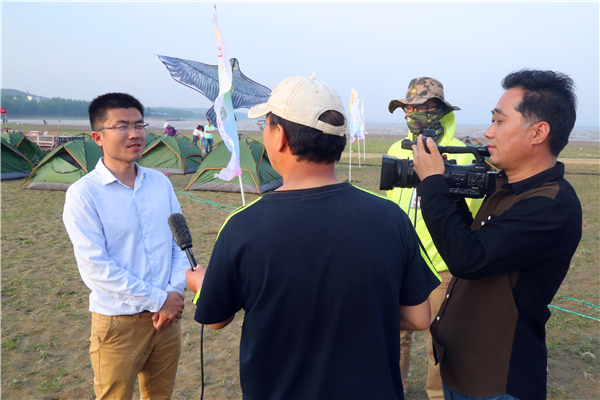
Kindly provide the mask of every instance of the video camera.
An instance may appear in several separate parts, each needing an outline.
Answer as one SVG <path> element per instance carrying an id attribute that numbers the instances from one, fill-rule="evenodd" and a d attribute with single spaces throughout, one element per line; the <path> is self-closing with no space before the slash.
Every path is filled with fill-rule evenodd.
<path id="1" fill-rule="evenodd" d="M 472 153 L 475 158 L 471 165 L 457 165 L 455 160 L 444 161 L 445 167 L 444 177 L 449 187 L 450 193 L 463 197 L 474 198 L 482 198 L 487 194 L 491 194 L 495 189 L 496 172 L 487 171 L 485 157 L 490 155 L 487 146 L 472 147 L 452 146 L 437 146 L 440 153 L 455 154 Z M 380 182 L 380 190 L 390 190 L 395 187 L 408 188 L 413 188 L 417 186 L 420 180 L 413 167 L 413 160 L 407 159 L 399 159 L 393 156 L 383 155 Z M 417 143 L 405 138 L 402 142 L 402 148 L 409 151 Z M 427 137 L 435 137 L 435 130 L 425 128 L 423 140 L 427 141 Z M 426 146 L 426 151 L 430 153 Z"/>

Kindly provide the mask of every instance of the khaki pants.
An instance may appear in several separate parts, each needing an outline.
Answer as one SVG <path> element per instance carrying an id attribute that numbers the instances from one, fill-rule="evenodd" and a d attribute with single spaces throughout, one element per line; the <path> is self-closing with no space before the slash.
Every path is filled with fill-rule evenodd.
<path id="1" fill-rule="evenodd" d="M 139 376 L 139 385 L 142 399 L 169 399 L 174 387 L 181 346 L 181 323 L 173 323 L 166 330 L 158 331 L 153 327 L 151 312 L 145 312 L 140 314 L 117 316 L 106 316 L 92 312 L 92 327 L 90 351 L 91 362 L 94 373 L 94 388 L 97 400 L 112 399 L 132 399 L 136 377 Z"/>
<path id="2" fill-rule="evenodd" d="M 433 353 L 433 344 L 431 338 L 431 333 L 427 329 L 428 341 L 427 353 L 428 361 L 428 370 L 426 390 L 430 400 L 444 400 L 442 383 L 440 374 L 439 365 L 435 365 L 435 361 Z M 431 293 L 429 297 L 432 321 L 434 320 L 445 298 L 449 283 L 452 277 L 449 271 L 438 272 L 443 282 Z M 400 361 L 401 375 L 404 387 L 406 388 L 406 383 L 410 362 L 410 356 L 412 337 L 412 331 L 401 331 L 400 335 L 401 345 L 401 354 Z"/>

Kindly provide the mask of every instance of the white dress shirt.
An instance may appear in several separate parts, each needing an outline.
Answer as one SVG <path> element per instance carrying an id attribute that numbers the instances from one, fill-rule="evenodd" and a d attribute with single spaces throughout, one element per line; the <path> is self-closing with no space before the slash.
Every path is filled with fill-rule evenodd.
<path id="1" fill-rule="evenodd" d="M 170 182 L 162 173 L 136 165 L 137 172 L 133 190 L 123 184 L 108 170 L 100 159 L 95 169 L 70 186 L 66 193 L 63 220 L 73 245 L 79 271 L 84 282 L 91 290 L 89 311 L 110 316 L 135 314 L 146 310 L 153 312 L 159 311 L 165 301 L 169 291 L 183 292 L 186 282 L 185 272 L 189 263 L 184 252 L 176 245 L 167 222 L 170 214 L 180 213 L 181 209 Z"/>

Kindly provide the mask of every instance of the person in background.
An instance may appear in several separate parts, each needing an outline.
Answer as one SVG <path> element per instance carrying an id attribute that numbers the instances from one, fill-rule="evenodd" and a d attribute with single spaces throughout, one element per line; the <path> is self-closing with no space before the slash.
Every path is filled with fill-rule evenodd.
<path id="1" fill-rule="evenodd" d="M 189 288 L 197 292 L 195 320 L 214 329 L 221 329 L 230 323 L 239 309 L 245 310 L 240 350 L 240 377 L 244 397 L 260 399 L 403 399 L 399 362 L 400 347 L 398 338 L 400 329 L 423 330 L 430 325 L 429 293 L 439 284 L 439 277 L 423 257 L 419 241 L 405 213 L 393 202 L 339 180 L 335 174 L 335 166 L 345 148 L 347 121 L 342 100 L 330 86 L 313 78 L 292 77 L 281 82 L 273 91 L 268 102 L 253 107 L 248 114 L 250 118 L 266 117 L 263 139 L 273 168 L 283 177 L 283 186 L 236 211 L 229 217 L 220 231 L 207 270 L 186 271 Z M 362 210 L 353 218 L 346 217 L 356 209 Z M 270 250 L 263 251 L 266 242 Z"/>
<path id="2" fill-rule="evenodd" d="M 502 170 L 496 181 L 496 191 L 485 199 L 475 218 L 451 196 L 445 177 L 443 160 L 433 140 L 419 138 L 414 149 L 414 169 L 421 181 L 416 188 L 420 196 L 424 219 L 435 244 L 453 276 L 446 297 L 431 327 L 436 359 L 440 363 L 445 399 L 546 399 L 548 369 L 545 326 L 551 314 L 548 308 L 566 275 L 582 234 L 582 209 L 575 190 L 564 178 L 564 165 L 556 159 L 567 143 L 576 119 L 576 99 L 573 80 L 560 72 L 526 69 L 508 74 L 501 83 L 505 91 L 492 111 L 492 125 L 485 131 L 491 163 Z"/>
<path id="3" fill-rule="evenodd" d="M 206 142 L 205 135 L 205 128 L 207 127 L 201 126 L 203 127 L 200 133 L 200 144 L 199 148 L 200 150 L 205 149 L 205 140 Z"/>
<path id="4" fill-rule="evenodd" d="M 206 142 L 205 153 L 208 154 L 212 151 L 213 143 L 214 128 L 209 120 L 205 129 L 205 140 Z"/>
<path id="5" fill-rule="evenodd" d="M 165 136 L 169 137 L 176 136 L 177 132 L 174 127 L 170 126 L 170 124 L 166 122 L 165 122 L 164 126 L 165 130 Z"/>
<path id="6" fill-rule="evenodd" d="M 92 313 L 90 345 L 89 353 L 94 374 L 94 391 L 97 399 L 132 399 L 137 376 L 139 387 L 142 399 L 170 399 L 174 387 L 181 346 L 181 327 L 178 321 L 182 316 L 184 305 L 185 272 L 187 261 L 185 253 L 176 245 L 167 222 L 171 213 L 180 213 L 181 209 L 170 181 L 162 173 L 136 165 L 143 153 L 148 124 L 144 123 L 144 108 L 138 100 L 126 93 L 108 93 L 98 97 L 90 103 L 89 112 L 93 140 L 102 148 L 103 156 L 92 171 L 70 186 L 66 193 L 63 215 L 64 224 L 72 243 L 79 272 L 85 284 L 90 288 L 89 309 Z"/>
<path id="7" fill-rule="evenodd" d="M 202 137 L 204 133 L 204 126 L 202 125 L 198 125 L 194 131 L 193 134 L 193 144 L 196 145 L 197 145 L 198 139 L 201 135 Z"/>
<path id="8" fill-rule="evenodd" d="M 411 80 L 409 84 L 405 99 L 393 100 L 389 103 L 388 109 L 392 114 L 398 107 L 404 111 L 409 131 L 407 139 L 415 141 L 419 134 L 423 133 L 423 129 L 436 129 L 435 143 L 442 146 L 466 146 L 463 142 L 454 137 L 456 129 L 456 121 L 454 111 L 461 108 L 451 105 L 444 97 L 444 91 L 442 83 L 435 79 L 428 77 L 420 77 Z M 420 201 L 415 188 L 395 188 L 387 192 L 387 196 L 399 205 L 408 215 L 436 270 L 442 279 L 442 283 L 430 294 L 429 301 L 432 317 L 436 316 L 441 304 L 445 297 L 448 285 L 452 277 L 444 261 L 437 250 L 422 217 Z M 430 400 L 440 400 L 444 399 L 439 367 L 435 361 L 433 351 L 433 344 L 429 330 L 427 351 L 428 369 L 426 390 Z M 403 382 L 405 389 L 409 370 L 411 347 L 413 331 L 401 330 L 401 353 L 400 364 Z M 392 145 L 387 154 L 402 159 L 413 159 L 413 150 L 406 150 L 401 147 L 402 140 Z M 473 154 L 449 154 L 447 159 L 454 160 L 460 165 L 472 164 Z M 472 212 L 476 212 L 483 201 L 470 199 L 468 203 Z"/>

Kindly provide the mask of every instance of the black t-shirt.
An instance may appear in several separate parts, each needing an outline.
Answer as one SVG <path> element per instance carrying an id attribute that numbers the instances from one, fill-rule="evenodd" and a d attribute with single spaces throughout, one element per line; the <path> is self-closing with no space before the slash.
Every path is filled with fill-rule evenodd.
<path id="1" fill-rule="evenodd" d="M 207 271 L 195 314 L 196 321 L 206 324 L 222 322 L 241 309 L 245 310 L 240 352 L 241 385 L 245 399 L 403 399 L 399 365 L 399 305 L 419 305 L 439 283 L 438 277 L 422 258 L 418 239 L 407 217 L 394 202 L 344 183 L 310 189 L 270 193 L 232 214 L 219 233 Z"/>

